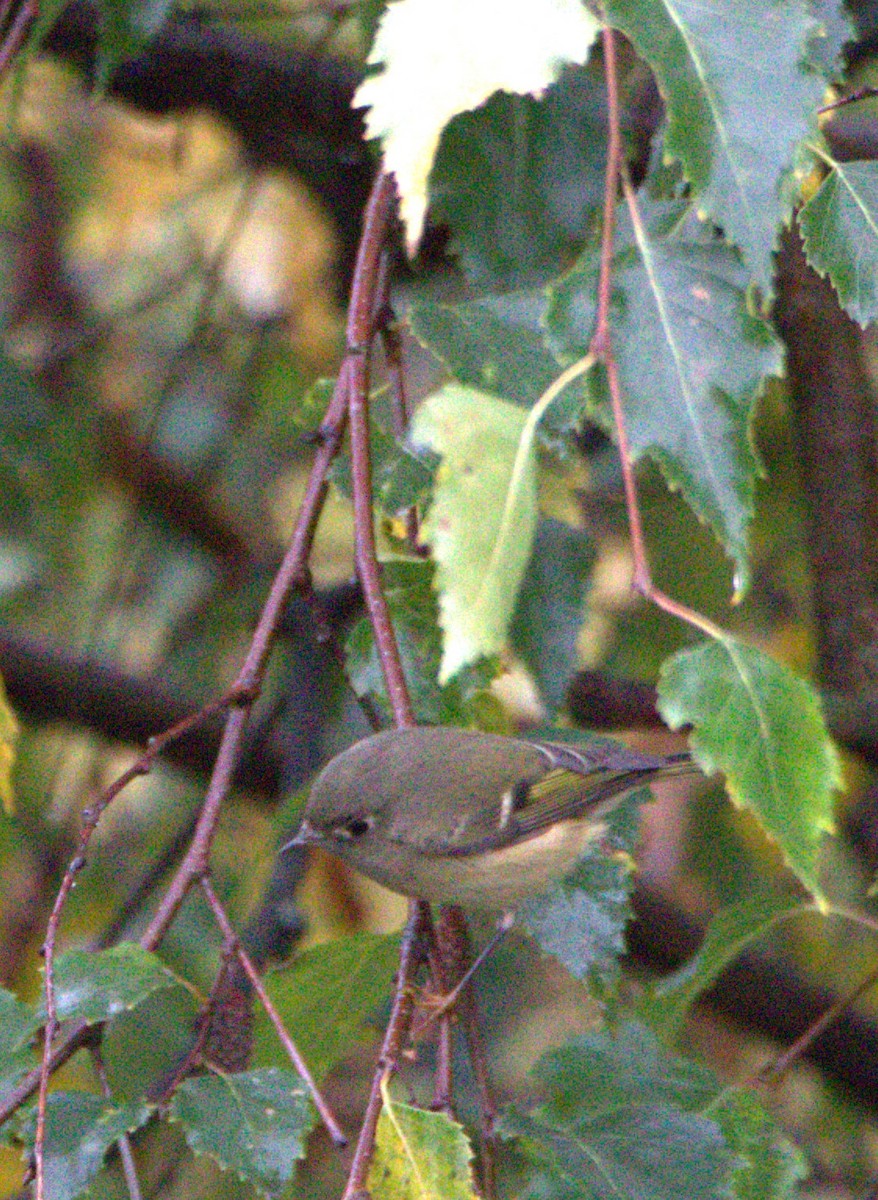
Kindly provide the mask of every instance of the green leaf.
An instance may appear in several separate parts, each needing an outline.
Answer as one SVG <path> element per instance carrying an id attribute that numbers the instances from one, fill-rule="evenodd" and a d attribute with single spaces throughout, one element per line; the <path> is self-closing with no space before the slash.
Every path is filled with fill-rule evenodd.
<path id="1" fill-rule="evenodd" d="M 439 623 L 437 598 L 433 585 L 435 564 L 421 560 L 390 560 L 382 563 L 382 582 L 410 696 L 418 722 L 422 724 L 469 725 L 473 720 L 473 704 L 484 695 L 496 673 L 493 661 L 484 659 L 463 669 L 442 687 L 437 679 L 442 653 L 442 635 Z M 392 716 L 371 622 L 365 616 L 353 628 L 346 642 L 346 667 L 351 684 L 358 695 L 372 697 Z"/>
<path id="2" fill-rule="evenodd" d="M 738 568 L 738 592 L 746 591 L 748 580 L 748 528 L 753 510 L 753 494 L 759 466 L 749 433 L 754 398 L 768 375 L 781 373 L 781 349 L 765 324 L 747 313 L 745 273 L 735 252 L 715 240 L 678 205 L 661 203 L 646 209 L 648 224 L 634 229 L 626 211 L 620 209 L 611 321 L 622 386 L 626 426 L 633 458 L 649 453 L 674 489 L 679 489 L 698 516 L 707 522 Z M 569 275 L 551 288 L 547 325 L 552 347 L 565 361 L 574 361 L 586 354 L 594 329 L 599 262 L 596 250 L 587 252 Z M 602 368 L 590 374 L 592 414 L 612 433 L 613 423 L 605 376 Z"/>
<path id="3" fill-rule="evenodd" d="M 96 84 L 101 91 L 108 87 L 117 68 L 128 59 L 138 56 L 162 27 L 171 8 L 171 0 L 101 0 L 97 6 L 98 16 L 98 32 Z"/>
<path id="4" fill-rule="evenodd" d="M 828 81 L 839 79 L 845 72 L 844 52 L 845 45 L 856 40 L 857 32 L 853 19 L 846 6 L 836 0 L 810 0 L 809 10 L 816 23 L 807 44 L 807 62 Z"/>
<path id="5" fill-rule="evenodd" d="M 374 1154 L 368 1178 L 368 1191 L 373 1200 L 477 1200 L 473 1186 L 471 1164 L 473 1154 L 464 1129 L 444 1113 L 425 1111 L 393 1100 L 385 1090 L 385 1103 L 378 1121 Z"/>
<path id="6" fill-rule="evenodd" d="M 732 801 L 752 812 L 779 846 L 793 872 L 822 904 L 817 872 L 821 836 L 832 829 L 832 792 L 842 785 L 839 759 L 826 730 L 818 699 L 810 686 L 758 649 L 744 645 L 727 636 L 676 655 L 664 664 L 659 681 L 659 709 L 671 728 L 692 724 L 691 748 L 707 773 L 722 769 Z"/>
<path id="7" fill-rule="evenodd" d="M 424 505 L 429 497 L 435 467 L 427 453 L 417 454 L 410 447 L 400 443 L 373 418 L 370 424 L 370 437 L 373 495 L 386 514 L 392 517 L 408 507 Z M 332 467 L 331 479 L 345 496 L 352 497 L 353 491 L 350 455 L 343 453 L 338 455 Z"/>
<path id="8" fill-rule="evenodd" d="M 360 933 L 316 946 L 299 954 L 289 968 L 268 973 L 266 983 L 270 997 L 293 1035 L 299 1050 L 315 1077 L 319 1079 L 350 1054 L 362 1041 L 367 1032 L 367 1021 L 389 996 L 399 956 L 399 937 Z M 257 1057 L 260 1061 L 277 1042 L 276 1034 L 260 1008 L 254 1031 Z"/>
<path id="9" fill-rule="evenodd" d="M 548 894 L 524 902 L 518 909 L 518 919 L 531 933 L 543 951 L 556 957 L 576 979 L 588 979 L 597 997 L 606 997 L 615 988 L 619 974 L 619 960 L 625 951 L 625 929 L 633 914 L 630 903 L 634 849 L 639 835 L 639 806 L 650 794 L 641 788 L 607 815 L 602 823 L 607 827 L 598 844 L 591 846 L 573 871 Z"/>
<path id="10" fill-rule="evenodd" d="M 434 500 L 422 529 L 437 565 L 436 582 L 439 591 L 440 621 L 444 634 L 444 652 L 438 681 L 445 683 L 464 666 L 503 649 L 536 528 L 536 465 L 533 443 L 534 427 L 522 410 L 491 395 L 456 385 L 448 385 L 428 398 L 417 411 L 411 433 L 416 444 L 425 444 L 443 458 L 435 480 Z"/>
<path id="11" fill-rule="evenodd" d="M 771 291 L 773 271 L 772 256 L 781 222 L 789 217 L 792 201 L 779 184 L 791 162 L 798 142 L 808 134 L 810 116 L 820 102 L 824 86 L 819 76 L 806 74 L 802 61 L 813 24 L 805 0 L 725 0 L 709 6 L 690 0 L 608 0 L 607 19 L 626 34 L 654 72 L 667 109 L 666 154 L 680 161 L 701 213 L 715 220 L 742 250 L 750 273 L 767 294 Z"/>
<path id="12" fill-rule="evenodd" d="M 14 809 L 14 796 L 12 778 L 12 771 L 15 760 L 15 745 L 20 729 L 14 712 L 8 701 L 2 677 L 0 675 L 0 802 L 7 816 L 11 815 Z"/>
<path id="13" fill-rule="evenodd" d="M 426 207 L 427 181 L 442 130 L 455 114 L 477 107 L 497 90 L 539 93 L 552 81 L 564 61 L 584 62 L 599 29 L 597 20 L 576 0 L 528 0 L 511 22 L 493 0 L 399 0 L 386 9 L 368 60 L 371 65 L 384 64 L 383 72 L 364 81 L 354 97 L 354 106 L 369 106 L 366 122 L 368 137 L 382 137 L 385 168 L 395 174 L 401 198 L 400 209 L 410 252 L 420 241 Z"/>
<path id="14" fill-rule="evenodd" d="M 510 632 L 510 642 L 533 676 L 547 705 L 555 711 L 563 706 L 570 680 L 577 666 L 577 639 L 583 622 L 587 582 L 596 557 L 594 545 L 587 534 L 552 518 L 543 518 L 538 523 L 532 554 L 522 582 Z"/>
<path id="15" fill-rule="evenodd" d="M 833 168 L 816 193 L 800 210 L 798 217 L 808 261 L 821 275 L 828 275 L 838 295 L 839 302 L 851 318 L 865 327 L 878 317 L 878 162 L 838 162 L 814 146 L 815 151 Z"/>
<path id="16" fill-rule="evenodd" d="M 545 346 L 542 325 L 547 301 L 545 291 L 539 289 L 486 297 L 460 304 L 417 303 L 409 309 L 408 320 L 415 337 L 447 366 L 458 382 L 498 395 L 521 405 L 531 406 L 559 374 L 557 361 Z"/>
<path id="17" fill-rule="evenodd" d="M 679 969 L 650 984 L 638 1006 L 638 1011 L 665 1044 L 670 1045 L 679 1037 L 689 1008 L 703 993 L 710 989 L 728 965 L 738 957 L 746 946 L 766 934 L 775 924 L 789 916 L 809 909 L 800 898 L 768 893 L 754 896 L 721 910 L 712 918 L 698 952 Z"/>
<path id="18" fill-rule="evenodd" d="M 145 1124 L 153 1111 L 153 1106 L 142 1103 L 112 1105 L 99 1097 L 84 1093 L 54 1092 L 47 1098 L 44 1169 L 45 1194 L 53 1200 L 73 1200 L 87 1191 L 103 1165 L 108 1150 L 124 1134 L 131 1133 Z M 36 1111 L 31 1109 L 20 1133 L 27 1147 L 33 1149 L 36 1127 Z"/>
<path id="19" fill-rule="evenodd" d="M 56 1012 L 58 1020 L 80 1019 L 90 1023 L 97 1023 L 134 1007 L 156 990 L 178 986 L 179 982 L 155 955 L 130 942 L 124 942 L 107 950 L 97 952 L 71 951 L 58 958 L 54 974 Z M 44 1005 L 41 1009 L 41 1020 L 45 1019 Z"/>
<path id="20" fill-rule="evenodd" d="M 735 1161 L 719 1126 L 704 1111 L 718 1089 L 711 1073 L 695 1064 L 662 1056 L 653 1035 L 629 1023 L 613 1037 L 605 1031 L 583 1035 L 545 1057 L 535 1070 L 546 1101 L 528 1115 L 509 1108 L 501 1119 L 501 1133 L 516 1136 L 524 1153 L 540 1168 L 539 1183 L 524 1196 L 547 1195 L 572 1200 L 678 1200 L 682 1197 L 697 1197 L 701 1200 L 727 1200 Z"/>
<path id="21" fill-rule="evenodd" d="M 778 1128 L 753 1095 L 741 1089 L 730 1089 L 723 1092 L 710 1111 L 722 1130 L 726 1141 L 737 1159 L 732 1181 L 734 1200 L 789 1200 L 797 1194 L 796 1184 L 809 1174 L 807 1163 L 797 1148 L 779 1134 Z"/>
<path id="22" fill-rule="evenodd" d="M 31 1007 L 19 1001 L 10 991 L 0 988 L 0 1093 L 11 1087 L 33 1066 L 34 1058 L 28 1046 L 29 1041 L 39 1027 Z"/>
<path id="23" fill-rule="evenodd" d="M 455 118 L 443 134 L 430 178 L 430 200 L 435 218 L 449 225 L 452 234 L 450 249 L 458 254 L 469 277 L 482 288 L 506 291 L 548 281 L 567 268 L 586 239 L 602 202 L 607 137 L 606 88 L 598 63 L 585 69 L 568 68 L 539 101 L 527 96 L 498 93 L 477 110 Z M 473 379 L 474 384 L 505 395 L 497 386 Z"/>
<path id="24" fill-rule="evenodd" d="M 233 1075 L 217 1075 L 185 1080 L 176 1091 L 169 1108 L 169 1118 L 183 1126 L 187 1142 L 194 1153 L 209 1155 L 224 1169 L 231 1170 L 266 1195 L 278 1192 L 291 1178 L 297 1161 L 304 1156 L 306 1139 L 315 1122 L 315 1115 L 307 1091 L 298 1076 L 292 1072 L 272 1068 Z"/>
<path id="25" fill-rule="evenodd" d="M 542 289 L 485 297 L 458 305 L 423 303 L 413 306 L 408 315 L 413 334 L 445 364 L 458 382 L 484 390 L 530 408 L 556 379 L 559 373 L 558 362 L 545 345 L 544 318 L 548 294 Z M 548 410 L 540 424 L 540 435 L 561 439 L 580 424 L 586 407 L 581 384 L 577 380 L 566 388 Z"/>

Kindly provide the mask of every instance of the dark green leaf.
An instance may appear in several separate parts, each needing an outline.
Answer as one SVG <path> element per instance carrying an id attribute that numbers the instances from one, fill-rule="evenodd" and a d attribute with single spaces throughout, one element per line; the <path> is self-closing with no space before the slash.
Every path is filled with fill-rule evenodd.
<path id="1" fill-rule="evenodd" d="M 31 1007 L 20 1002 L 12 993 L 0 988 L 0 1093 L 13 1086 L 34 1064 L 34 1057 L 27 1045 L 40 1024 Z"/>
<path id="2" fill-rule="evenodd" d="M 476 111 L 458 116 L 444 132 L 430 178 L 430 194 L 434 216 L 452 227 L 452 247 L 460 254 L 464 267 L 476 282 L 493 290 L 507 290 L 549 280 L 569 264 L 583 242 L 602 195 L 606 140 L 604 88 L 598 72 L 568 68 L 540 101 L 506 92 L 496 94 Z"/>
<path id="3" fill-rule="evenodd" d="M 722 226 L 730 240 L 742 248 L 748 269 L 765 292 L 772 290 L 773 254 L 781 222 L 789 216 L 793 199 L 780 187 L 782 174 L 790 167 L 796 145 L 808 133 L 811 115 L 821 101 L 824 82 L 801 67 L 807 39 L 814 27 L 803 0 L 725 0 L 707 7 L 694 0 L 671 4 L 664 0 L 609 0 L 607 19 L 626 34 L 654 72 L 667 109 L 666 153 L 680 160 L 701 212 Z"/>
<path id="4" fill-rule="evenodd" d="M 653 1036 L 635 1025 L 624 1025 L 615 1038 L 605 1032 L 584 1035 L 545 1057 L 535 1070 L 546 1101 L 527 1115 L 510 1108 L 502 1117 L 501 1132 L 516 1136 L 524 1153 L 541 1168 L 540 1187 L 524 1195 L 545 1195 L 572 1200 L 678 1200 L 682 1197 L 697 1197 L 701 1200 L 728 1200 L 735 1161 L 718 1124 L 703 1113 L 718 1088 L 710 1072 L 681 1060 L 662 1057 Z"/>
<path id="5" fill-rule="evenodd" d="M 633 851 L 639 834 L 638 808 L 650 793 L 642 789 L 626 799 L 604 819 L 605 829 L 598 843 L 590 847 L 575 869 L 548 894 L 523 902 L 518 911 L 519 920 L 531 932 L 541 949 L 557 958 L 574 977 L 589 980 L 597 996 L 606 997 L 614 989 L 619 973 L 619 960 L 625 951 L 625 928 L 632 915 L 630 896 L 632 888 Z"/>
<path id="6" fill-rule="evenodd" d="M 595 558 L 594 546 L 587 534 L 551 518 L 542 518 L 538 524 L 531 558 L 523 579 L 510 631 L 511 645 L 524 661 L 539 687 L 545 703 L 553 710 L 559 709 L 564 703 L 569 682 L 578 665 L 576 645 L 583 618 L 587 583 Z"/>
<path id="7" fill-rule="evenodd" d="M 370 432 L 371 459 L 374 496 L 386 514 L 392 517 L 411 506 L 424 506 L 429 497 L 436 461 L 428 451 L 416 453 L 411 447 L 400 443 L 373 419 Z M 344 495 L 353 496 L 350 455 L 341 454 L 336 458 L 332 471 L 332 480 Z"/>
<path id="8" fill-rule="evenodd" d="M 360 933 L 316 946 L 300 954 L 289 968 L 268 974 L 266 980 L 270 996 L 294 1037 L 298 1048 L 315 1077 L 320 1078 L 351 1053 L 362 1040 L 368 1020 L 389 995 L 399 955 L 399 937 Z M 258 1056 L 267 1053 L 277 1037 L 261 1010 L 256 1019 L 255 1036 Z"/>
<path id="9" fill-rule="evenodd" d="M 737 1089 L 726 1089 L 718 1098 L 711 1111 L 737 1160 L 732 1182 L 735 1200 L 789 1200 L 797 1194 L 796 1184 L 809 1174 L 807 1164 L 798 1149 L 785 1138 L 780 1136 L 776 1125 L 751 1093 Z"/>
<path id="10" fill-rule="evenodd" d="M 55 1092 L 48 1097 L 46 1117 L 44 1170 L 45 1194 L 53 1200 L 72 1200 L 86 1192 L 101 1168 L 108 1150 L 123 1134 L 130 1133 L 144 1125 L 153 1111 L 153 1107 L 143 1103 L 112 1105 L 99 1097 L 84 1093 L 65 1093 Z M 37 1117 L 32 1109 L 22 1130 L 21 1136 L 28 1147 L 33 1148 Z"/>
<path id="11" fill-rule="evenodd" d="M 195 1154 L 207 1154 L 225 1169 L 231 1170 L 266 1195 L 275 1193 L 291 1179 L 297 1161 L 304 1156 L 306 1139 L 316 1120 L 306 1088 L 295 1073 L 271 1068 L 234 1075 L 204 1077 L 184 1080 L 171 1101 L 169 1117 L 183 1126 L 187 1142 Z"/>
<path id="12" fill-rule="evenodd" d="M 98 952 L 70 951 L 59 958 L 55 966 L 55 999 L 57 1018 L 61 1020 L 81 1019 L 91 1023 L 100 1022 L 135 1006 L 156 990 L 179 986 L 178 981 L 157 957 L 134 943 L 124 942 L 110 949 Z"/>
<path id="13" fill-rule="evenodd" d="M 626 427 L 633 457 L 649 454 L 658 463 L 672 487 L 679 488 L 698 516 L 708 523 L 737 566 L 739 592 L 746 590 L 748 580 L 747 541 L 758 463 L 750 438 L 750 418 L 755 397 L 767 376 L 781 372 L 781 350 L 765 324 L 747 313 L 746 275 L 736 254 L 723 244 L 709 239 L 706 229 L 689 219 L 680 205 L 649 205 L 650 227 L 633 228 L 624 210 L 619 213 L 618 251 L 614 260 L 613 331 L 622 385 Z M 586 354 L 594 330 L 598 258 L 588 252 L 566 278 L 553 287 L 547 324 L 554 350 L 570 362 Z M 603 370 L 589 375 L 594 415 L 608 431 L 612 430 L 612 418 Z"/>
<path id="14" fill-rule="evenodd" d="M 878 316 L 878 162 L 836 162 L 821 150 L 820 155 L 832 168 L 816 194 L 800 210 L 798 217 L 808 261 L 822 275 L 828 275 L 846 312 L 863 327 L 869 324 Z"/>

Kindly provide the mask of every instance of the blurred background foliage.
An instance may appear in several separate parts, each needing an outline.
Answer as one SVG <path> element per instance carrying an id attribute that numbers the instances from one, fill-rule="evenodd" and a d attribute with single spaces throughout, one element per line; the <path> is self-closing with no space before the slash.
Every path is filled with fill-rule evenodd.
<path id="1" fill-rule="evenodd" d="M 142 738 L 221 691 L 233 678 L 292 523 L 311 449 L 310 388 L 334 369 L 342 345 L 343 299 L 367 162 L 356 140 L 305 125 L 293 149 L 265 149 L 272 133 L 264 105 L 283 105 L 282 95 L 251 96 L 256 134 L 241 116 L 241 86 L 229 111 L 154 100 L 142 106 L 91 90 L 89 74 L 67 57 L 33 57 L 5 79 L 1 108 L 8 136 L 0 158 L 0 496 L 0 664 L 22 728 L 15 747 L 14 809 L 0 824 L 0 983 L 31 1000 L 40 987 L 38 946 L 88 798 L 125 768 Z M 300 888 L 297 908 L 275 878 L 289 941 L 261 943 L 258 922 L 276 846 L 293 825 L 301 788 L 321 759 L 366 728 L 305 605 L 292 609 L 259 704 L 240 785 L 225 813 L 213 860 L 215 885 L 263 962 L 287 949 L 307 912 L 309 944 L 339 930 L 387 933 L 400 925 L 402 902 L 324 860 Z M 653 472 L 642 471 L 643 510 L 658 583 L 683 601 L 742 630 L 803 673 L 814 671 L 816 651 L 800 445 L 787 388 L 776 383 L 761 402 L 755 434 L 765 466 L 753 534 L 755 586 L 745 602 L 730 610 L 731 570 L 710 535 Z M 684 636 L 676 623 L 629 595 L 629 556 L 615 453 L 593 429 L 557 472 L 543 507 L 588 534 L 589 576 L 578 613 L 580 666 L 647 682 Z M 207 751 L 182 752 L 130 786 L 105 815 L 63 923 L 65 947 L 137 934 L 202 797 Z M 673 788 L 647 813 L 642 860 L 644 887 L 694 920 L 749 894 L 781 869 L 751 822 L 703 786 L 696 806 Z M 520 1088 L 537 1054 L 595 1017 L 586 990 L 514 936 L 486 967 L 481 988 L 499 1085 Z M 815 1167 L 804 1194 L 859 1197 L 878 1172 L 877 1103 L 805 1062 L 765 1097 Z M 332 63 L 341 91 L 360 69 L 381 4 L 245 2 L 177 12 L 183 32 L 240 31 L 261 48 L 256 73 L 274 53 Z M 122 1089 L 166 1065 L 189 1041 L 195 1001 L 182 987 L 113 1022 L 107 1039 Z M 874 945 L 850 926 L 810 923 L 777 934 L 766 954 L 817 986 L 844 994 L 873 967 Z M 330 622 L 342 636 L 359 611 L 352 576 L 352 520 L 342 470 L 318 536 L 312 568 Z M 145 1131 L 142 1152 L 148 1195 L 233 1195 L 245 1189 L 204 1160 L 188 1159 L 181 1136 L 164 1124 Z M 772 1051 L 764 1026 L 705 1005 L 691 1022 L 689 1045 L 738 1080 L 757 1071 Z M 199 897 L 192 896 L 161 950 L 166 963 L 206 993 L 219 967 L 220 939 Z M 460 705 L 475 704 L 507 727 L 540 711 L 535 689 L 512 656 L 473 683 Z M 413 296 L 439 298 L 464 288 L 436 230 L 418 272 L 400 270 L 399 309 Z M 870 845 L 853 836 L 834 843 L 829 864 L 835 896 L 860 894 L 875 865 Z M 354 1053 L 332 1067 L 332 1093 L 343 1117 L 358 1111 L 370 1058 Z M 332 1195 L 342 1171 L 330 1149 L 320 1146 L 297 1195 Z M 409 338 L 403 350 L 416 400 L 442 372 Z M 22 1169 L 14 1151 L 0 1147 L 0 1194 L 16 1194 Z M 869 764 L 850 755 L 851 813 L 869 786 Z M 64 1086 L 94 1087 L 88 1067 L 76 1060 L 58 1077 Z M 280 1063 L 279 1051 L 259 1028 L 256 1060 Z M 110 1167 L 92 1194 L 121 1195 L 117 1169 Z M 872 992 L 856 1004 L 863 1022 L 878 1021 L 878 997 Z M 859 342 L 872 379 L 878 377 L 875 345 L 868 335 Z M 637 744 L 669 749 L 674 739 L 653 729 Z M 128 44 L 122 34 L 104 53 L 121 60 Z M 211 88 L 209 73 L 186 83 Z"/>

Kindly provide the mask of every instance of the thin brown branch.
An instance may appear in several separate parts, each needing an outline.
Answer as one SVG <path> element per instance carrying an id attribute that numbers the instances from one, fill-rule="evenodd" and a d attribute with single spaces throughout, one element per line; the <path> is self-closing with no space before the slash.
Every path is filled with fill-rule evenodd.
<path id="1" fill-rule="evenodd" d="M 270 651 L 290 596 L 304 576 L 318 521 L 328 489 L 327 470 L 338 449 L 345 424 L 347 371 L 345 364 L 340 371 L 323 426 L 323 435 L 313 463 L 296 526 L 287 551 L 273 583 L 234 687 L 254 698 L 258 695 Z M 204 876 L 208 868 L 208 859 L 221 808 L 230 788 L 241 752 L 250 709 L 242 707 L 231 713 L 226 723 L 214 770 L 189 850 L 149 926 L 139 941 L 145 949 L 155 950 L 191 887 Z"/>
<path id="2" fill-rule="evenodd" d="M 85 865 L 88 846 L 103 812 L 132 780 L 149 772 L 158 756 L 166 745 L 185 735 L 188 730 L 208 719 L 217 712 L 250 699 L 243 690 L 234 688 L 221 697 L 207 704 L 203 708 L 152 739 L 146 750 L 134 764 L 100 795 L 92 806 L 84 810 L 78 851 L 68 864 L 48 921 L 43 948 L 45 963 L 45 998 L 47 1018 L 44 1031 L 43 1052 L 39 1074 L 39 1092 L 34 1153 L 37 1200 L 45 1200 L 44 1152 L 46 1107 L 50 1074 L 54 1068 L 52 1047 L 58 1028 L 54 987 L 54 961 L 57 936 L 64 907 L 78 874 Z"/>
<path id="3" fill-rule="evenodd" d="M 306 1064 L 285 1027 L 263 984 L 258 972 L 240 942 L 213 888 L 208 876 L 201 879 L 201 886 L 216 921 L 222 933 L 227 952 L 235 955 L 257 994 L 287 1054 L 309 1091 L 323 1123 L 335 1146 L 342 1147 L 347 1144 L 347 1139 L 316 1084 Z"/>
<path id="4" fill-rule="evenodd" d="M 347 327 L 349 402 L 356 564 L 395 722 L 399 726 L 412 726 L 415 721 L 388 607 L 382 590 L 375 546 L 368 408 L 371 351 L 376 316 L 383 308 L 383 298 L 378 298 L 378 286 L 388 284 L 381 270 L 383 253 L 396 212 L 395 184 L 390 176 L 382 174 L 376 180 L 366 212 L 356 267 Z"/>
<path id="5" fill-rule="evenodd" d="M 762 1081 L 773 1084 L 779 1081 L 795 1062 L 802 1058 L 817 1039 L 863 996 L 878 984 L 878 966 L 844 996 L 838 998 L 816 1019 L 812 1021 L 806 1030 L 757 1077 Z"/>
<path id="6" fill-rule="evenodd" d="M 393 1001 L 356 1148 L 342 1200 L 361 1200 L 366 1193 L 366 1184 L 373 1151 L 375 1134 L 382 1105 L 381 1085 L 386 1075 L 396 1071 L 402 1050 L 410 1028 L 415 1004 L 414 977 L 423 960 L 424 948 L 428 930 L 428 906 L 420 902 L 412 902 L 402 940 Z"/>
<path id="7" fill-rule="evenodd" d="M 17 11 L 0 47 L 0 76 L 7 70 L 12 60 L 23 44 L 29 27 L 37 12 L 36 0 L 25 0 Z"/>
<path id="8" fill-rule="evenodd" d="M 134 1159 L 130 1137 L 124 1132 L 117 1141 L 117 1145 L 128 1192 L 130 1200 L 142 1200 L 142 1193 Z M 91 1056 L 102 1094 L 105 1099 L 112 1100 L 112 1093 L 100 1047 L 96 1044 L 91 1047 Z"/>

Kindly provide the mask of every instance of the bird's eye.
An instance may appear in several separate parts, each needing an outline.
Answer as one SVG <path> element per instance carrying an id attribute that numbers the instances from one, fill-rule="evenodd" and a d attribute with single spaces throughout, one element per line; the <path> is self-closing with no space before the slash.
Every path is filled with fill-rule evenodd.
<path id="1" fill-rule="evenodd" d="M 333 833 L 335 837 L 342 839 L 356 839 L 361 837 L 371 830 L 374 824 L 374 818 L 370 816 L 363 816 L 359 817 L 352 817 L 334 828 Z"/>

